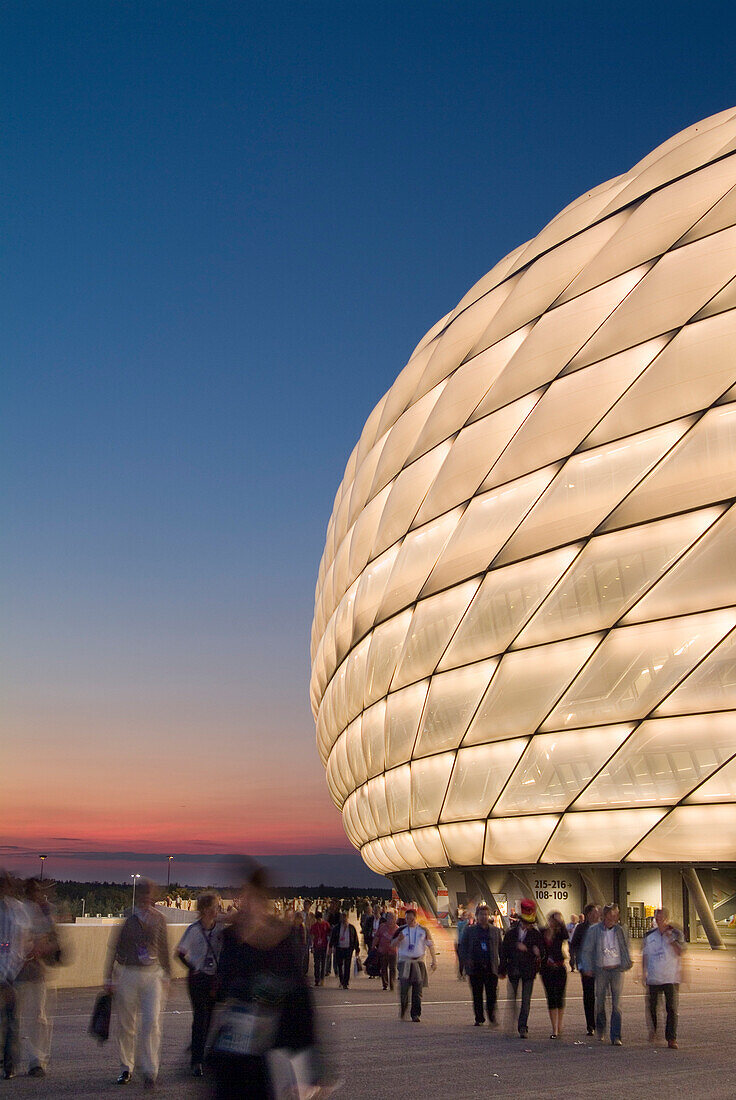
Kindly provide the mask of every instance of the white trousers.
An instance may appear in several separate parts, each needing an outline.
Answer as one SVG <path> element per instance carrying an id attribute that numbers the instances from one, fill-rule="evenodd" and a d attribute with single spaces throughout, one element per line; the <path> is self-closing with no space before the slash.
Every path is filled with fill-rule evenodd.
<path id="1" fill-rule="evenodd" d="M 18 1009 L 22 1058 L 27 1060 L 29 1069 L 39 1066 L 46 1070 L 50 1058 L 51 1028 L 46 1012 L 47 989 L 45 981 L 19 981 L 15 987 Z"/>
<path id="2" fill-rule="evenodd" d="M 115 978 L 114 1008 L 117 1014 L 117 1037 L 121 1068 L 132 1073 L 136 1066 L 145 1077 L 156 1078 L 158 1074 L 161 1038 L 160 1017 L 163 999 L 163 972 L 159 965 L 147 966 L 118 966 Z"/>

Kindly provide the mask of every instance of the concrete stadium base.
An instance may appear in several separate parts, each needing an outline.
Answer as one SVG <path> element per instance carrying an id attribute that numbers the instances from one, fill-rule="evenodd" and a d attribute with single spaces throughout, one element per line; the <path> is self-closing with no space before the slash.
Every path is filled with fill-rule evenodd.
<path id="1" fill-rule="evenodd" d="M 83 923 L 57 925 L 65 965 L 49 969 L 49 984 L 59 990 L 102 985 L 109 942 L 117 933 L 121 920 L 97 924 Z M 176 947 L 188 924 L 167 924 L 167 933 L 170 952 Z M 175 977 L 183 977 L 187 971 L 175 958 L 173 964 Z"/>
<path id="2" fill-rule="evenodd" d="M 736 1029 L 733 1024 L 736 989 L 736 952 L 729 950 L 715 955 L 706 948 L 692 947 L 687 955 L 688 976 L 681 989 L 679 1051 L 668 1050 L 661 1036 L 655 1047 L 647 1043 L 642 987 L 635 981 L 637 969 L 625 976 L 622 1049 L 586 1037 L 578 975 L 569 976 L 564 1038 L 558 1042 L 549 1040 L 550 1028 L 541 983 L 536 982 L 528 1039 L 523 1040 L 500 1029 L 474 1028 L 468 984 L 457 980 L 450 943 L 440 936 L 441 948 L 439 967 L 426 991 L 421 1024 L 399 1021 L 396 993 L 382 992 L 380 981 L 357 976 L 348 991 L 339 990 L 334 976 L 314 992 L 324 1049 L 331 1070 L 341 1083 L 334 1095 L 339 1100 L 375 1100 L 376 1096 L 437 1096 L 471 1100 L 484 1095 L 513 1097 L 517 1100 L 586 1099 L 613 1089 L 616 1095 L 652 1095 L 686 1099 L 705 1094 L 713 1100 L 732 1100 L 736 1093 Z M 86 1032 L 96 990 L 60 990 L 55 996 L 52 1062 L 47 1080 L 19 1077 L 5 1088 L 15 1096 L 86 1100 L 120 1093 L 114 1082 L 118 1071 L 114 1039 L 101 1048 Z M 187 1071 L 187 1049 L 191 1020 L 185 982 L 173 982 L 163 1021 L 163 1056 L 157 1096 L 187 1100 L 212 1096 L 211 1082 L 191 1080 Z M 500 1011 L 503 1016 L 506 983 L 502 981 Z M 130 1086 L 137 1095 L 140 1085 Z"/>

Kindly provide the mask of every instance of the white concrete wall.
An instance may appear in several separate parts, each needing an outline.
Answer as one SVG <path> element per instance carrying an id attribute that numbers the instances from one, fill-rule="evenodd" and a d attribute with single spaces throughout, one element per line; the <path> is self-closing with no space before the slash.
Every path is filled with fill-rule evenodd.
<path id="1" fill-rule="evenodd" d="M 59 924 L 58 931 L 64 958 L 64 965 L 48 969 L 49 983 L 58 988 L 94 987 L 102 985 L 108 948 L 111 938 L 116 935 L 120 921 L 101 924 Z M 167 930 L 170 953 L 175 949 L 188 924 L 167 924 Z M 175 959 L 172 968 L 173 977 L 185 976 L 186 969 Z"/>

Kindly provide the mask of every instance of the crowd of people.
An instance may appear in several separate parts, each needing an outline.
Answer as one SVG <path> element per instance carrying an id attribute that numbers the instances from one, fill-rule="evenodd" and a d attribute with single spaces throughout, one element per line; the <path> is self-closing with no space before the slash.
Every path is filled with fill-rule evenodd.
<path id="1" fill-rule="evenodd" d="M 430 929 L 413 906 L 379 899 L 357 899 L 352 917 L 351 899 L 325 898 L 272 902 L 264 870 L 256 865 L 233 901 L 224 903 L 214 891 L 204 891 L 196 901 L 197 919 L 187 927 L 174 952 L 186 969 L 192 1012 L 190 1057 L 193 1076 L 211 1072 L 217 1098 L 275 1096 L 274 1073 L 291 1074 L 288 1059 L 280 1069 L 270 1055 L 281 1048 L 300 1055 L 300 1074 L 316 1096 L 329 1091 L 315 1033 L 311 985 L 320 988 L 333 973 L 342 990 L 360 973 L 387 992 L 397 990 L 399 1018 L 419 1024 L 429 971 L 436 970 L 436 950 Z M 562 1038 L 569 973 L 579 971 L 587 1034 L 622 1046 L 622 978 L 633 963 L 617 906 L 589 906 L 566 924 L 561 914 L 553 911 L 542 925 L 535 901 L 525 898 L 506 924 L 482 902 L 471 911 L 457 913 L 457 975 L 469 982 L 474 1025 L 498 1027 L 499 982 L 507 981 L 508 1018 L 522 1039 L 527 1037 L 534 985 L 538 976 L 544 987 L 553 1041 Z M 0 874 L 0 1052 L 6 1079 L 22 1068 L 36 1078 L 47 1073 L 51 1035 L 46 1010 L 46 973 L 63 959 L 51 907 L 38 879 L 18 884 Z M 117 1083 L 126 1085 L 137 1071 L 146 1087 L 155 1087 L 159 1069 L 162 1009 L 172 971 L 166 924 L 152 884 L 143 880 L 138 887 L 135 906 L 112 937 L 103 979 L 117 1019 L 116 1040 L 120 1063 Z M 665 1009 L 664 1036 L 669 1048 L 677 1048 L 677 1010 L 684 940 L 681 932 L 670 923 L 666 909 L 659 908 L 643 941 L 641 959 L 650 1042 L 656 1042 L 661 998 Z"/>

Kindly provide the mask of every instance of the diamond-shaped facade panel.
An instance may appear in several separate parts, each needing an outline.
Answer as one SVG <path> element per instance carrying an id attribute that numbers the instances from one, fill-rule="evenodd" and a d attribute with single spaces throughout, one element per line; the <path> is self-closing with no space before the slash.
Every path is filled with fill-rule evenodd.
<path id="1" fill-rule="evenodd" d="M 674 137 L 625 174 L 587 194 L 563 210 L 538 236 L 501 261 L 427 334 L 367 422 L 335 498 L 315 595 L 311 693 L 319 751 L 348 835 L 373 870 L 388 874 L 456 866 L 599 862 L 728 859 L 736 810 L 736 569 L 736 109 L 714 116 Z M 706 839 L 729 822 L 715 850 Z"/>

